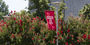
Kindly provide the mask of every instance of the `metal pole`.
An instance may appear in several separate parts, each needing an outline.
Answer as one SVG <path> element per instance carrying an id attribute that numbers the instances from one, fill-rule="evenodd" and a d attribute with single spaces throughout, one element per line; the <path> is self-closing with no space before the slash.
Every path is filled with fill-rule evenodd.
<path id="1" fill-rule="evenodd" d="M 56 8 L 56 37 L 57 37 L 56 41 L 56 45 L 58 45 L 58 34 L 57 36 L 58 28 L 58 7 L 60 3 L 58 2 L 52 2 L 52 4 L 54 4 Z"/>
<path id="2" fill-rule="evenodd" d="M 58 7 L 56 7 L 56 34 L 57 40 L 55 41 L 57 41 L 56 45 L 58 45 L 58 34 L 57 36 L 58 28 Z"/>

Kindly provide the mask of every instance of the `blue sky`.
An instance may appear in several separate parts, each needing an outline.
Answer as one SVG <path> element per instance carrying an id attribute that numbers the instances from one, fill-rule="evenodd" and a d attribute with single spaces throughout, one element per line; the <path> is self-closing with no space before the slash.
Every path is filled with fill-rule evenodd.
<path id="1" fill-rule="evenodd" d="M 14 10 L 18 12 L 21 10 L 25 10 L 25 7 L 28 7 L 28 0 L 24 1 L 26 0 L 2 0 L 5 1 L 6 5 L 8 5 L 9 9 L 9 13 L 12 9 L 13 12 Z"/>

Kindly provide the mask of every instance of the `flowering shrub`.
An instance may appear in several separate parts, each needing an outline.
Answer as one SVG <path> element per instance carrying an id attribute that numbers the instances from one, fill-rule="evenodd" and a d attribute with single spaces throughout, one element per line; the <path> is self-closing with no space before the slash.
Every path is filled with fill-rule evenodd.
<path id="1" fill-rule="evenodd" d="M 84 19 L 86 20 L 81 19 L 84 17 L 82 15 L 81 17 L 77 18 L 79 17 L 74 18 L 72 17 L 69 18 L 68 23 L 70 29 L 70 33 L 69 36 L 70 34 L 72 38 L 72 42 L 76 43 L 74 44 L 77 45 L 89 45 L 90 43 L 89 44 L 90 40 L 89 37 L 90 39 L 90 25 L 89 27 L 90 23 L 90 20 Z"/>
<path id="2" fill-rule="evenodd" d="M 55 33 L 55 31 L 49 31 L 47 28 L 47 26 L 43 19 L 41 20 L 42 19 L 38 17 L 34 17 L 32 18 L 27 15 L 16 15 L 14 11 L 14 14 L 11 10 L 11 15 L 10 13 L 11 17 L 10 15 L 9 20 L 5 19 L 6 20 L 1 20 L 1 21 L 0 25 L 1 23 L 0 30 L 0 40 L 3 40 L 1 41 L 0 42 L 0 44 L 3 45 L 7 44 L 14 45 L 38 45 L 36 44 L 41 45 L 47 44 L 46 45 L 50 43 L 51 39 L 53 41 L 54 40 L 54 44 L 55 42 L 55 40 L 52 38 L 54 37 Z M 51 36 L 52 34 L 53 36 L 53 37 Z"/>
<path id="3" fill-rule="evenodd" d="M 89 45 L 90 43 L 89 44 L 90 40 L 90 32 L 89 34 L 90 30 L 90 28 L 89 24 L 90 26 L 90 21 L 88 20 L 83 20 L 80 18 L 69 18 L 69 20 L 65 22 L 66 21 L 62 21 L 62 19 L 60 19 L 58 20 L 59 24 L 58 23 L 59 27 L 58 32 L 54 31 L 48 30 L 47 25 L 43 20 L 40 19 L 42 18 L 36 17 L 30 17 L 30 16 L 26 14 L 22 15 L 19 15 L 15 14 L 15 11 L 14 14 L 12 12 L 10 17 L 9 20 L 5 19 L 6 20 L 0 20 L 0 40 L 3 40 L 1 41 L 0 41 L 0 45 L 9 45 L 7 44 L 12 45 L 55 45 L 56 43 L 56 39 L 60 40 L 59 41 L 59 44 L 62 45 Z M 58 36 L 59 37 L 56 37 L 56 33 Z"/>

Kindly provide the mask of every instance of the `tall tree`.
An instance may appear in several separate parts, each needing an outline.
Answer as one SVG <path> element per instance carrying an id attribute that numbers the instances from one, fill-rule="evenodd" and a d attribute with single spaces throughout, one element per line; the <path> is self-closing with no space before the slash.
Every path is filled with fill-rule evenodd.
<path id="1" fill-rule="evenodd" d="M 8 7 L 3 0 L 0 0 L 0 16 L 4 16 L 4 15 L 8 14 Z"/>
<path id="2" fill-rule="evenodd" d="M 90 4 L 86 4 L 80 11 L 81 12 L 79 12 L 81 16 L 81 13 L 84 17 L 82 18 L 87 19 L 89 19 L 90 21 Z"/>
<path id="3" fill-rule="evenodd" d="M 45 19 L 45 15 L 44 12 L 45 10 L 49 10 L 50 6 L 48 6 L 49 1 L 47 0 L 29 0 L 29 9 L 28 7 L 29 11 L 34 10 L 35 10 L 35 13 L 32 15 L 41 17 L 41 19 Z"/>

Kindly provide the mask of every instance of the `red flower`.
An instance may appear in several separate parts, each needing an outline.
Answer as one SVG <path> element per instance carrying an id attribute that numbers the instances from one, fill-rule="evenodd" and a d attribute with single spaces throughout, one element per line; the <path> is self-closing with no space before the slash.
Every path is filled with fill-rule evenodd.
<path id="1" fill-rule="evenodd" d="M 14 17 L 14 20 L 16 20 L 16 17 Z"/>
<path id="2" fill-rule="evenodd" d="M 63 34 L 63 31 L 61 29 L 61 34 Z"/>
<path id="3" fill-rule="evenodd" d="M 3 23 L 6 24 L 6 22 Z"/>
<path id="4" fill-rule="evenodd" d="M 20 20 L 20 27 L 22 24 L 22 20 L 20 18 L 19 22 Z"/>
<path id="5" fill-rule="evenodd" d="M 60 21 L 61 20 L 58 20 L 58 24 Z"/>
<path id="6" fill-rule="evenodd" d="M 67 25 L 68 24 L 65 24 L 65 28 Z"/>
<path id="7" fill-rule="evenodd" d="M 41 24 L 41 22 L 38 23 Z"/>
<path id="8" fill-rule="evenodd" d="M 38 19 L 41 20 L 41 19 L 42 18 Z"/>
<path id="9" fill-rule="evenodd" d="M 58 23 L 60 21 L 62 24 L 62 19 L 59 19 Z"/>
<path id="10" fill-rule="evenodd" d="M 63 27 L 61 25 L 61 30 L 63 30 Z"/>
<path id="11" fill-rule="evenodd" d="M 8 27 L 8 25 L 5 26 Z"/>
<path id="12" fill-rule="evenodd" d="M 34 40 L 34 38 L 31 39 Z"/>
<path id="13" fill-rule="evenodd" d="M 42 39 L 45 40 L 45 38 Z"/>
<path id="14" fill-rule="evenodd" d="M 33 20 L 30 21 L 33 22 Z"/>
<path id="15" fill-rule="evenodd" d="M 68 29 L 67 31 L 69 34 L 70 30 L 70 29 Z"/>
<path id="16" fill-rule="evenodd" d="M 66 38 L 69 39 L 69 37 Z"/>
<path id="17" fill-rule="evenodd" d="M 71 35 L 72 39 L 74 36 L 75 35 Z"/>
<path id="18" fill-rule="evenodd" d="M 20 20 L 19 20 L 21 24 L 22 22 L 21 18 Z"/>
<path id="19" fill-rule="evenodd" d="M 90 35 L 88 35 L 88 39 L 90 40 Z"/>
<path id="20" fill-rule="evenodd" d="M 13 13 L 12 9 L 11 12 L 12 13 Z"/>
<path id="21" fill-rule="evenodd" d="M 84 34 L 83 37 L 85 40 L 87 38 L 86 34 Z"/>
<path id="22" fill-rule="evenodd" d="M 18 23 L 16 20 L 16 25 Z"/>
<path id="23" fill-rule="evenodd" d="M 13 13 L 14 16 L 16 13 Z"/>
<path id="24" fill-rule="evenodd" d="M 35 17 L 39 19 L 39 17 L 37 16 Z"/>
<path id="25" fill-rule="evenodd" d="M 14 13 L 16 12 L 15 10 Z"/>
<path id="26" fill-rule="evenodd" d="M 40 40 L 40 39 L 41 38 L 37 39 Z"/>
<path id="27" fill-rule="evenodd" d="M 35 29 L 35 27 L 32 27 L 32 29 Z"/>
<path id="28" fill-rule="evenodd" d="M 44 21 L 44 19 L 41 20 Z"/>
<path id="29" fill-rule="evenodd" d="M 59 35 L 59 32 L 57 32 L 57 35 Z"/>
<path id="30" fill-rule="evenodd" d="M 3 31 L 4 30 L 0 30 L 2 33 Z"/>
<path id="31" fill-rule="evenodd" d="M 2 28 L 0 26 L 0 31 L 3 32 Z"/>
<path id="32" fill-rule="evenodd" d="M 15 38 L 14 33 L 13 35 L 12 33 L 11 38 Z"/>
<path id="33" fill-rule="evenodd" d="M 52 43 L 52 41 L 49 42 Z"/>
<path id="34" fill-rule="evenodd" d="M 0 27 L 0 31 L 2 31 L 2 27 Z"/>
<path id="35" fill-rule="evenodd" d="M 78 43 L 81 41 L 77 40 Z"/>
<path id="36" fill-rule="evenodd" d="M 34 20 L 36 20 L 36 18 L 31 18 Z"/>
<path id="37" fill-rule="evenodd" d="M 62 38 L 63 37 L 60 37 L 60 41 Z"/>
<path id="38" fill-rule="evenodd" d="M 72 45 L 76 45 L 73 43 L 72 41 Z"/>
<path id="39" fill-rule="evenodd" d="M 55 44 L 55 40 L 53 40 L 54 45 Z"/>
<path id="40" fill-rule="evenodd" d="M 4 22 L 2 19 L 1 22 Z"/>
<path id="41" fill-rule="evenodd" d="M 65 45 L 68 45 L 68 42 L 65 42 Z"/>
<path id="42" fill-rule="evenodd" d="M 22 27 L 20 30 L 21 31 L 23 31 Z"/>
<path id="43" fill-rule="evenodd" d="M 72 41 L 72 44 L 70 45 L 75 45 Z"/>
<path id="44" fill-rule="evenodd" d="M 56 39 L 59 37 L 55 36 L 55 40 Z"/>
<path id="45" fill-rule="evenodd" d="M 62 20 L 60 20 L 61 22 L 62 24 Z"/>
<path id="46" fill-rule="evenodd" d="M 29 30 L 32 30 L 30 27 Z"/>

